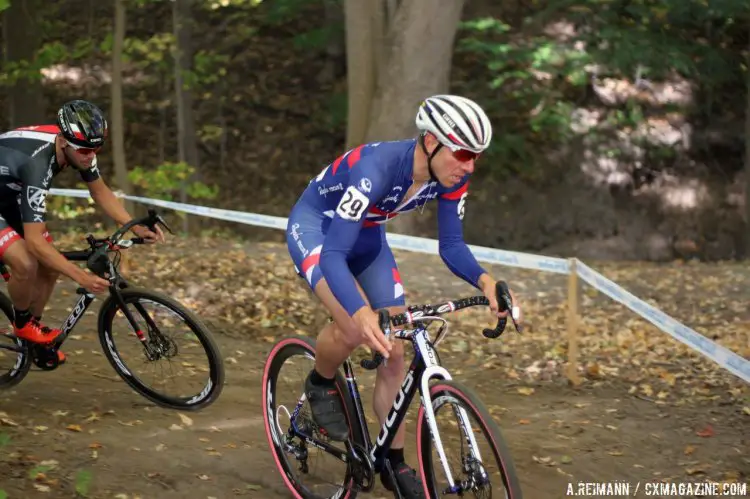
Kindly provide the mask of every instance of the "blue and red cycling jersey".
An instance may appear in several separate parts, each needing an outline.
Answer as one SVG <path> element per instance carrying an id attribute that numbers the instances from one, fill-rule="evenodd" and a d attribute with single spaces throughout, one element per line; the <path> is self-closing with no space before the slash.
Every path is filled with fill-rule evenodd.
<path id="1" fill-rule="evenodd" d="M 484 272 L 464 242 L 462 224 L 468 185 L 468 175 L 457 185 L 449 189 L 434 181 L 428 181 L 408 200 L 404 198 L 412 183 L 414 152 L 418 141 L 412 140 L 370 143 L 354 148 L 338 158 L 309 183 L 290 213 L 287 234 L 288 248 L 297 269 L 313 289 L 321 277 L 325 279 L 333 294 L 350 316 L 366 304 L 356 286 L 358 281 L 373 309 L 404 304 L 404 293 L 397 267 L 385 237 L 384 223 L 399 215 L 421 207 L 430 200 L 438 199 L 439 255 L 453 273 L 475 287 L 480 276 Z"/>

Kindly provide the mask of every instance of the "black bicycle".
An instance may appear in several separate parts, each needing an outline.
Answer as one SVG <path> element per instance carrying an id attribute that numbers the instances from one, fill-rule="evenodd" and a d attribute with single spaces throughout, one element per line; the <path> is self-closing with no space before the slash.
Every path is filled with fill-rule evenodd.
<path id="1" fill-rule="evenodd" d="M 304 393 L 300 396 L 306 375 L 312 367 L 315 354 L 315 341 L 305 337 L 288 337 L 274 344 L 265 364 L 263 382 L 263 412 L 268 442 L 278 468 L 288 488 L 296 498 L 355 498 L 358 492 L 372 490 L 376 474 L 385 469 L 395 485 L 393 472 L 384 458 L 416 392 L 421 398 L 416 427 L 418 464 L 426 497 L 435 498 L 450 494 L 458 496 L 521 498 L 522 493 L 510 454 L 498 426 L 477 395 L 467 387 L 455 381 L 441 364 L 435 348 L 447 334 L 448 324 L 440 315 L 469 307 L 490 304 L 485 296 L 476 296 L 434 305 L 411 306 L 405 313 L 389 317 L 387 310 L 380 311 L 380 325 L 386 336 L 411 341 L 415 355 L 387 417 L 373 445 L 371 440 L 351 361 L 347 359 L 343 365 L 344 374 L 337 372 L 336 383 L 343 400 L 350 431 L 344 450 L 322 435 L 313 420 Z M 502 310 L 513 310 L 507 284 L 499 281 L 496 290 Z M 486 338 L 497 338 L 504 332 L 507 320 L 502 317 L 494 330 L 486 328 L 483 333 Z M 360 362 L 363 368 L 373 370 L 382 362 L 382 356 L 376 354 Z M 299 367 L 304 364 L 298 377 L 289 380 L 282 373 L 282 367 Z M 441 323 L 433 342 L 427 329 L 434 322 Z M 446 453 L 447 444 L 459 444 L 460 451 L 453 456 Z M 291 393 L 287 400 L 281 400 L 280 387 L 287 384 Z M 318 466 L 315 456 L 328 459 L 328 466 Z M 406 325 L 414 327 L 391 332 L 391 327 Z M 484 436 L 486 446 L 480 447 L 478 438 Z M 520 332 L 521 328 L 513 318 L 514 327 Z M 403 497 L 401 491 L 395 490 L 396 497 Z"/>
<path id="2" fill-rule="evenodd" d="M 105 355 L 116 372 L 134 390 L 159 406 L 183 410 L 196 410 L 207 407 L 217 399 L 222 390 L 224 382 L 224 367 L 220 351 L 208 328 L 190 311 L 174 299 L 157 292 L 131 286 L 119 272 L 122 251 L 145 241 L 141 238 L 122 239 L 123 235 L 134 225 L 144 225 L 154 230 L 157 223 L 172 233 L 163 218 L 150 208 L 147 216 L 127 223 L 109 237 L 97 239 L 90 233 L 86 239 L 90 247 L 86 250 L 61 252 L 68 260 L 84 262 L 91 271 L 110 282 L 109 295 L 102 304 L 98 316 L 98 336 Z M 21 382 L 34 364 L 44 372 L 58 368 L 58 351 L 96 297 L 80 286 L 76 292 L 80 296 L 61 328 L 62 333 L 52 344 L 44 345 L 29 342 L 15 336 L 12 327 L 14 314 L 11 300 L 0 291 L 0 309 L 7 319 L 9 325 L 0 329 L 0 389 L 11 387 Z M 146 376 L 134 374 L 140 363 L 155 371 L 153 387 L 146 383 Z M 165 393 L 168 384 L 180 382 L 181 386 L 176 394 Z M 0 261 L 0 270 L 6 282 L 10 279 L 5 265 Z M 187 374 L 174 374 L 177 367 L 184 368 Z M 183 328 L 177 333 L 170 334 L 175 327 Z M 160 361 L 166 361 L 167 369 Z M 179 353 L 180 361 L 176 362 Z"/>

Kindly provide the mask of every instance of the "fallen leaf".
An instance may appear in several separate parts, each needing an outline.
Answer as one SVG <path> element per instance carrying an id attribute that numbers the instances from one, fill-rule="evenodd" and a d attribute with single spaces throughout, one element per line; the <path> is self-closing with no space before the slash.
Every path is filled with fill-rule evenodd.
<path id="1" fill-rule="evenodd" d="M 197 475 L 197 477 L 201 480 L 210 480 L 210 477 L 208 475 L 202 474 L 201 475 Z"/>
<path id="2" fill-rule="evenodd" d="M 174 431 L 175 430 L 181 430 L 185 429 L 181 426 L 173 423 L 169 428 L 169 429 Z"/>
<path id="3" fill-rule="evenodd" d="M 193 420 L 187 416 L 181 413 L 178 414 L 183 424 L 188 427 L 193 425 Z"/>
<path id="4" fill-rule="evenodd" d="M 520 419 L 519 422 L 519 424 L 525 425 L 530 424 L 531 421 L 527 419 Z"/>
<path id="5" fill-rule="evenodd" d="M 695 447 L 690 445 L 689 445 L 685 447 L 684 452 L 685 455 L 690 455 L 695 451 Z"/>
<path id="6" fill-rule="evenodd" d="M 165 444 L 161 443 L 155 447 L 156 452 L 157 451 L 162 451 L 166 448 Z"/>
<path id="7" fill-rule="evenodd" d="M 36 431 L 42 432 L 48 430 L 48 427 L 46 426 L 38 425 L 40 426 L 35 426 L 34 429 Z"/>
<path id="8" fill-rule="evenodd" d="M 97 442 L 94 442 L 89 445 L 89 448 L 94 449 L 99 449 L 103 447 L 102 444 L 101 444 Z"/>
<path id="9" fill-rule="evenodd" d="M 81 426 L 79 425 L 71 424 L 67 426 L 66 425 L 66 429 L 70 431 L 77 432 L 81 432 L 82 430 Z"/>
<path id="10" fill-rule="evenodd" d="M 533 394 L 536 390 L 532 387 L 519 387 L 517 390 L 520 394 L 528 396 Z"/>
<path id="11" fill-rule="evenodd" d="M 569 464 L 572 462 L 572 458 L 570 456 L 564 455 L 562 457 L 561 455 L 560 462 L 563 464 Z"/>
<path id="12" fill-rule="evenodd" d="M 746 406 L 744 408 L 743 406 L 743 411 L 746 415 L 750 415 L 750 407 Z"/>
<path id="13" fill-rule="evenodd" d="M 609 451 L 608 453 L 609 455 L 617 457 L 625 455 L 620 451 Z"/>
<path id="14" fill-rule="evenodd" d="M 35 489 L 41 492 L 50 492 L 51 488 L 50 487 L 46 485 L 40 484 L 34 483 L 36 484 L 33 484 Z"/>
<path id="15" fill-rule="evenodd" d="M 696 431 L 696 435 L 700 436 L 701 437 L 706 438 L 714 436 L 714 431 L 711 425 L 706 425 L 703 430 Z"/>
<path id="16" fill-rule="evenodd" d="M 18 423 L 7 417 L 0 417 L 0 425 L 12 427 L 19 427 Z"/>

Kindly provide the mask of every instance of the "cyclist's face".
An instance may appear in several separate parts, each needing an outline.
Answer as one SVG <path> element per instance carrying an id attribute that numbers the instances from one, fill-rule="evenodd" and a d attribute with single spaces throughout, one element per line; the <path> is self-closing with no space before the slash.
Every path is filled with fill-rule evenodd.
<path id="1" fill-rule="evenodd" d="M 473 173 L 476 159 L 478 159 L 478 155 L 469 151 L 463 150 L 452 151 L 444 145 L 433 160 L 433 170 L 441 184 L 447 187 L 451 187 L 461 182 L 466 175 Z"/>
<path id="2" fill-rule="evenodd" d="M 81 169 L 87 169 L 91 168 L 93 162 L 99 149 L 99 148 L 94 149 L 81 147 L 68 143 L 67 143 L 64 149 L 66 159 L 76 168 Z"/>

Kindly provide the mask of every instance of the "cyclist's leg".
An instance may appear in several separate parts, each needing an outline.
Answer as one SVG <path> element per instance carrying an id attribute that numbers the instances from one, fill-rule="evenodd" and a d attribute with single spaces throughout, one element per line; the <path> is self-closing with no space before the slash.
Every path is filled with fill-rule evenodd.
<path id="1" fill-rule="evenodd" d="M 59 274 L 56 270 L 51 269 L 40 262 L 38 265 L 34 295 L 31 304 L 31 312 L 36 319 L 40 322 L 44 311 L 56 284 Z M 52 243 L 53 239 L 48 230 L 44 235 L 48 243 Z"/>
<path id="2" fill-rule="evenodd" d="M 388 309 L 390 314 L 398 314 L 406 310 L 403 286 L 394 257 L 385 237 L 385 231 L 380 228 L 380 246 L 378 251 L 366 261 L 354 261 L 352 268 L 373 309 Z M 379 419 L 380 425 L 384 424 L 398 393 L 405 374 L 404 341 L 395 341 L 387 365 L 380 365 L 377 371 L 373 397 L 373 408 Z M 405 433 L 405 425 L 403 421 L 397 430 L 387 456 L 398 482 L 401 494 L 408 499 L 424 497 L 421 481 L 417 477 L 415 470 L 405 463 L 404 455 Z M 390 490 L 394 489 L 388 476 L 381 472 L 382 483 Z"/>
<path id="3" fill-rule="evenodd" d="M 37 260 L 29 251 L 26 243 L 23 239 L 23 226 L 18 206 L 14 204 L 0 208 L 0 257 L 10 268 L 11 277 L 8 283 L 8 291 L 14 306 L 14 318 L 15 334 L 24 339 L 38 343 L 48 343 L 60 334 L 60 330 L 52 330 L 42 327 L 35 316 L 37 312 L 32 308 L 37 294 L 36 288 L 39 284 L 39 266 Z M 60 363 L 65 362 L 65 355 L 58 350 L 58 359 Z"/>
<path id="4" fill-rule="evenodd" d="M 10 268 L 10 279 L 7 286 L 10 297 L 16 310 L 28 310 L 31 304 L 38 266 L 37 261 L 31 254 L 23 238 L 23 232 L 18 205 L 14 202 L 0 206 L 0 257 Z"/>
<path id="5" fill-rule="evenodd" d="M 353 321 L 332 293 L 322 274 L 319 265 L 319 260 L 325 235 L 318 220 L 312 215 L 304 213 L 297 213 L 293 210 L 290 216 L 287 234 L 287 246 L 297 271 L 305 280 L 332 317 L 333 321 L 325 326 L 317 337 L 315 366 L 306 379 L 304 388 L 309 402 L 313 418 L 320 428 L 334 440 L 346 440 L 348 431 L 344 410 L 334 382 L 335 373 L 342 363 L 361 342 L 361 333 L 354 325 Z M 367 298 L 359 287 L 359 289 L 367 303 Z"/>

